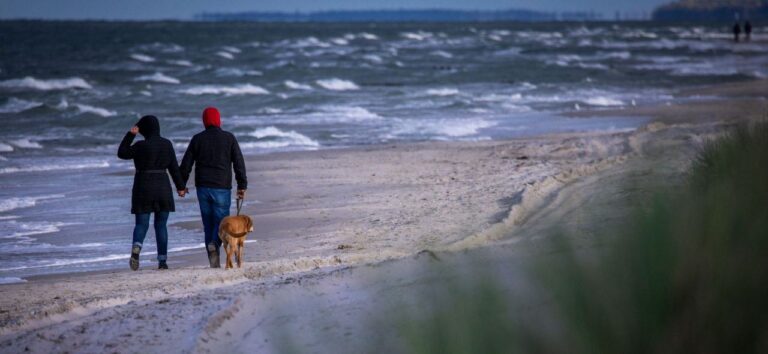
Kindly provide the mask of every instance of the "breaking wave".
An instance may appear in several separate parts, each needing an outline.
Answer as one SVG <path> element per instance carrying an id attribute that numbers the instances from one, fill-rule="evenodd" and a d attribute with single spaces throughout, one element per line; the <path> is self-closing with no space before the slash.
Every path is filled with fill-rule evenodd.
<path id="1" fill-rule="evenodd" d="M 97 115 L 103 117 L 109 117 L 117 115 L 117 111 L 112 111 L 104 108 L 93 106 L 82 104 L 74 104 L 80 114 L 92 114 Z"/>
<path id="2" fill-rule="evenodd" d="M 245 95 L 249 94 L 254 95 L 260 95 L 269 94 L 270 92 L 262 87 L 250 84 L 242 84 L 238 85 L 227 86 L 219 85 L 209 85 L 193 86 L 180 92 L 191 95 L 223 94 L 224 95 Z"/>
<path id="3" fill-rule="evenodd" d="M 54 90 L 77 89 L 92 89 L 91 85 L 83 79 L 79 77 L 74 77 L 63 79 L 38 79 L 34 77 L 28 76 L 23 78 L 0 81 L 0 87 L 15 89 L 32 89 L 44 91 Z"/>
<path id="4" fill-rule="evenodd" d="M 142 62 L 148 63 L 151 62 L 155 62 L 156 60 L 155 58 L 148 55 L 142 54 L 137 54 L 139 53 L 135 54 L 131 54 L 130 57 L 135 60 Z"/>
<path id="5" fill-rule="evenodd" d="M 12 97 L 7 100 L 0 108 L 0 113 L 17 113 L 25 111 L 32 108 L 38 107 L 42 105 L 42 103 L 33 101 L 29 101 Z"/>
<path id="6" fill-rule="evenodd" d="M 312 88 L 310 85 L 298 83 L 290 80 L 286 80 L 284 83 L 286 87 L 293 89 L 302 90 L 312 90 Z"/>
<path id="7" fill-rule="evenodd" d="M 19 167 L 10 167 L 0 168 L 0 174 L 22 173 L 29 172 L 54 171 L 57 170 L 71 170 L 88 169 L 105 168 L 111 165 L 106 161 L 102 161 L 100 162 L 66 164 L 59 164 L 39 165 Z"/>
<path id="8" fill-rule="evenodd" d="M 316 83 L 320 86 L 326 89 L 330 90 L 339 91 L 354 90 L 358 90 L 359 86 L 352 81 L 344 80 L 336 78 L 327 79 L 317 80 Z"/>
<path id="9" fill-rule="evenodd" d="M 53 199 L 63 198 L 65 195 L 44 195 L 46 196 L 28 197 L 14 197 L 0 200 L 0 212 L 5 212 L 17 209 L 32 207 L 36 205 L 38 201 Z"/>
<path id="10" fill-rule="evenodd" d="M 261 140 L 256 142 L 251 142 L 240 144 L 246 148 L 273 148 L 296 147 L 311 147 L 315 148 L 321 146 L 318 142 L 304 135 L 292 130 L 290 131 L 283 131 L 273 126 L 259 129 L 249 134 L 251 136 Z"/>
<path id="11" fill-rule="evenodd" d="M 180 80 L 176 78 L 169 76 L 159 72 L 149 75 L 143 75 L 138 77 L 133 80 L 138 81 L 143 81 L 163 83 L 174 84 L 179 84 Z"/>

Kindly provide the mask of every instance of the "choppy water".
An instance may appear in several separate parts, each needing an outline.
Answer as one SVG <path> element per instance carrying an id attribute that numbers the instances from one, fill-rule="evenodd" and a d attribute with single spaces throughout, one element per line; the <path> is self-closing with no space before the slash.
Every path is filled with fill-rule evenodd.
<path id="1" fill-rule="evenodd" d="M 768 27 L 756 28 L 753 43 L 730 43 L 727 24 L 717 27 L 598 23 L 508 24 L 297 24 L 45 22 L 0 22 L 0 234 L 0 283 L 33 274 L 124 266 L 133 223 L 128 212 L 132 165 L 115 159 L 117 142 L 140 115 L 153 114 L 160 118 L 163 134 L 175 142 L 180 155 L 192 134 L 200 130 L 200 110 L 210 104 L 221 109 L 225 128 L 235 133 L 247 154 L 300 149 L 306 150 L 400 141 L 493 139 L 558 131 L 621 129 L 635 127 L 637 119 L 567 119 L 557 114 L 573 110 L 594 110 L 674 101 L 670 91 L 680 87 L 767 77 L 768 73 Z M 188 249 L 201 246 L 201 235 L 172 228 L 170 249 Z M 187 203 L 170 220 L 194 219 L 198 209 Z M 147 251 L 155 245 L 150 231 Z"/>

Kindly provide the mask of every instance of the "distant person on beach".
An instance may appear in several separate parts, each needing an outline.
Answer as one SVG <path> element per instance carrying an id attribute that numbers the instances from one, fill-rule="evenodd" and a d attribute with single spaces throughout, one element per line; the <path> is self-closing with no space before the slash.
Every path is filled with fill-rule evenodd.
<path id="1" fill-rule="evenodd" d="M 745 39 L 745 41 L 750 41 L 751 37 L 752 30 L 752 26 L 750 22 L 751 21 L 746 21 L 744 25 Z"/>
<path id="2" fill-rule="evenodd" d="M 168 269 L 167 262 L 168 236 L 166 224 L 170 213 L 175 211 L 172 189 L 168 179 L 168 171 L 178 191 L 184 191 L 184 186 L 172 142 L 160 136 L 160 128 L 158 120 L 154 115 L 143 116 L 139 121 L 124 137 L 118 149 L 118 158 L 134 161 L 135 172 L 132 193 L 131 213 L 135 215 L 135 225 L 133 233 L 133 242 L 129 264 L 131 269 L 135 271 L 139 268 L 139 256 L 149 225 L 150 214 L 154 212 L 154 226 L 157 248 L 158 269 Z M 138 132 L 143 136 L 144 140 L 131 145 Z"/>
<path id="3" fill-rule="evenodd" d="M 734 42 L 739 42 L 740 32 L 741 34 L 741 28 L 739 23 L 738 22 L 734 23 L 734 24 L 732 29 L 734 37 Z"/>
<path id="4" fill-rule="evenodd" d="M 218 236 L 219 224 L 224 217 L 229 216 L 231 202 L 232 174 L 233 168 L 237 185 L 237 199 L 244 199 L 247 187 L 247 180 L 244 160 L 238 143 L 234 135 L 221 129 L 220 113 L 216 108 L 208 107 L 203 112 L 202 118 L 205 130 L 195 135 L 192 139 L 183 157 L 180 169 L 184 185 L 186 185 L 194 164 L 195 166 L 195 184 L 204 230 L 206 248 L 211 268 L 220 268 L 219 253 L 221 242 Z M 178 193 L 182 198 L 188 190 L 184 189 Z"/>

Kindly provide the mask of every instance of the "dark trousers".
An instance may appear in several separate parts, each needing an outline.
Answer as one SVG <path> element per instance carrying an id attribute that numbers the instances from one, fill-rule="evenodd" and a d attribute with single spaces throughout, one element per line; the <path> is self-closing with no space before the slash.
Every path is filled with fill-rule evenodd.
<path id="1" fill-rule="evenodd" d="M 217 250 L 220 248 L 221 242 L 218 235 L 219 226 L 221 221 L 224 217 L 229 216 L 229 212 L 231 203 L 231 189 L 225 189 L 202 187 L 196 187 L 197 195 L 204 228 L 205 242 L 206 246 L 214 244 Z"/>
<path id="2" fill-rule="evenodd" d="M 154 225 L 157 247 L 157 257 L 158 261 L 163 261 L 167 259 L 167 252 L 168 236 L 166 224 L 170 213 L 166 211 L 164 212 L 155 212 Z M 135 214 L 135 226 L 133 234 L 133 245 L 141 248 L 149 228 L 150 213 L 143 213 L 139 214 Z"/>

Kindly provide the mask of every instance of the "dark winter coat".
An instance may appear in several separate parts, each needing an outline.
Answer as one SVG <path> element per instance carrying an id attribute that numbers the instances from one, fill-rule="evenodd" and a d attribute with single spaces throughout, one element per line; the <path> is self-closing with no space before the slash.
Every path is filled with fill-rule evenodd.
<path id="1" fill-rule="evenodd" d="M 177 189 L 184 189 L 184 184 L 182 180 L 178 164 L 172 143 L 168 140 L 160 136 L 160 128 L 157 118 L 153 116 L 144 116 L 137 124 L 140 134 L 144 135 L 144 140 L 131 145 L 136 135 L 129 132 L 123 139 L 118 150 L 118 157 L 127 160 L 133 159 L 136 171 L 133 184 L 131 213 L 135 214 L 165 211 L 171 212 L 175 211 L 173 192 L 168 177 L 169 172 Z"/>
<path id="2" fill-rule="evenodd" d="M 183 157 L 181 165 L 181 174 L 185 185 L 189 177 L 194 164 L 195 166 L 195 186 L 202 187 L 228 189 L 232 189 L 232 170 L 234 169 L 238 190 L 247 190 L 247 180 L 244 160 L 238 143 L 234 135 L 216 126 L 208 126 L 206 130 L 193 136 Z"/>

